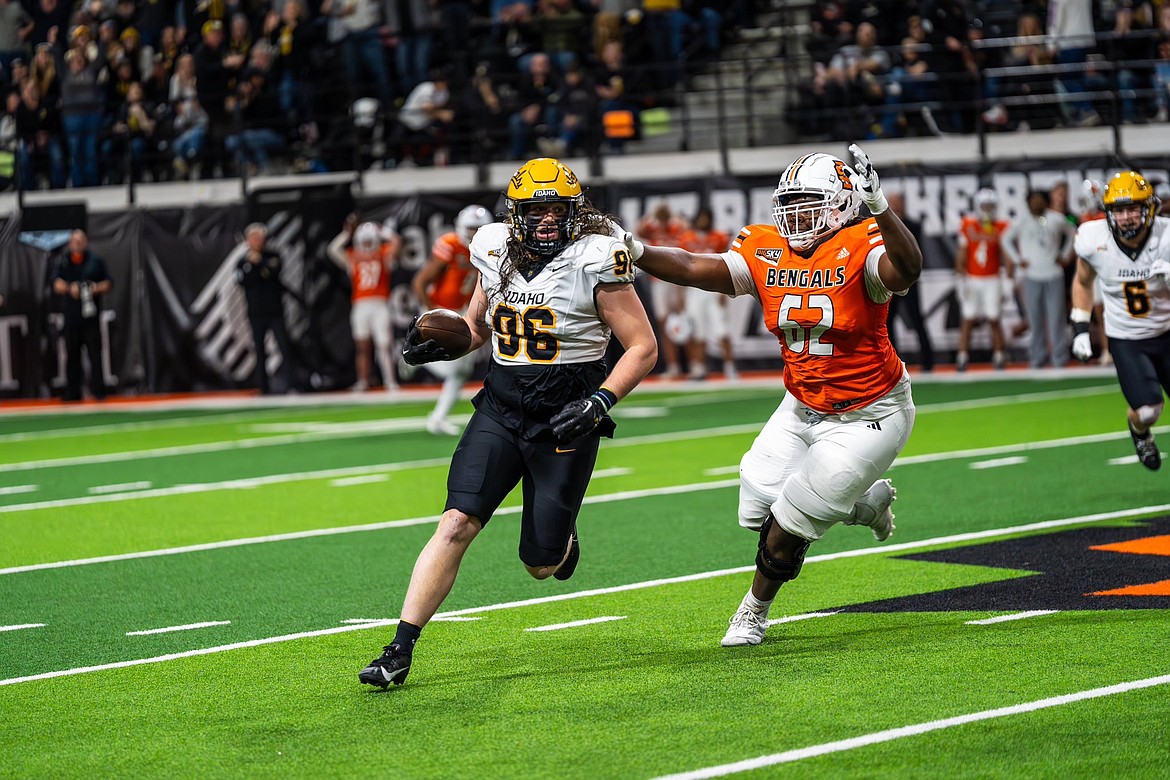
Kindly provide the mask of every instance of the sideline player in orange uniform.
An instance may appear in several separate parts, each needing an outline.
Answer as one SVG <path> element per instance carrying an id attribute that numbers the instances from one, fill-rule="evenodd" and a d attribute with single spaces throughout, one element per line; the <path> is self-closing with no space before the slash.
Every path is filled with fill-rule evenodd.
<path id="1" fill-rule="evenodd" d="M 968 352 L 971 330 L 981 320 L 986 320 L 991 330 L 993 347 L 993 365 L 1000 370 L 1005 365 L 1004 336 L 1000 321 L 1004 291 L 1001 275 L 1001 268 L 1012 277 L 1012 269 L 1001 251 L 1002 238 L 1011 223 L 997 218 L 998 198 L 994 190 L 984 187 L 974 196 L 978 214 L 962 217 L 956 254 L 956 270 L 960 282 L 959 295 L 962 320 L 956 362 L 957 371 L 965 371 L 969 361 Z"/>
<path id="2" fill-rule="evenodd" d="M 412 288 L 423 309 L 444 308 L 464 314 L 476 287 L 479 275 L 472 264 L 469 246 L 477 230 L 493 221 L 490 212 L 481 205 L 470 205 L 460 211 L 455 220 L 455 230 L 441 235 L 433 244 L 431 260 L 419 270 L 412 281 Z M 446 419 L 462 387 L 473 371 L 478 352 L 472 352 L 459 358 L 428 364 L 427 369 L 444 380 L 437 402 L 427 421 L 427 431 L 435 435 L 458 435 L 461 430 Z M 413 372 L 415 367 L 402 362 L 407 371 Z"/>
<path id="3" fill-rule="evenodd" d="M 717 339 L 720 344 L 725 378 L 733 381 L 738 379 L 727 321 L 726 296 L 693 287 L 685 290 L 685 310 L 692 327 L 687 349 L 690 379 L 702 379 L 706 378 L 707 344 L 709 339 Z M 725 232 L 713 228 L 713 216 L 710 208 L 704 206 L 696 214 L 689 229 L 683 233 L 679 246 L 693 253 L 723 253 L 730 245 L 730 236 Z"/>
<path id="4" fill-rule="evenodd" d="M 722 641 L 724 646 L 758 644 L 764 637 L 768 611 L 781 584 L 798 576 L 808 547 L 837 523 L 869 526 L 879 542 L 892 534 L 894 489 L 883 475 L 908 440 L 915 417 L 909 375 L 889 340 L 886 328 L 888 300 L 913 285 L 921 273 L 922 253 L 914 237 L 889 206 L 867 156 L 857 145 L 850 146 L 856 170 L 828 154 L 807 154 L 786 167 L 773 197 L 773 223 L 746 226 L 724 254 L 694 254 L 684 250 L 645 246 L 624 233 L 638 266 L 668 281 L 731 295 L 751 294 L 761 302 L 766 324 L 780 341 L 787 394 L 740 463 L 739 524 L 760 533 L 755 576 Z M 859 217 L 863 202 L 874 217 Z"/>
<path id="5" fill-rule="evenodd" d="M 357 382 L 351 389 L 362 392 L 370 387 L 371 361 L 371 345 L 374 351 L 386 391 L 393 391 L 398 388 L 391 356 L 391 326 L 389 306 L 390 277 L 401 249 L 402 239 L 397 233 L 386 236 L 376 223 L 368 222 L 358 225 L 353 231 L 343 230 L 328 246 L 327 253 L 334 262 L 349 273 L 352 287 L 351 329 L 355 345 L 355 363 Z"/>
<path id="6" fill-rule="evenodd" d="M 668 320 L 672 315 L 683 316 L 685 304 L 683 290 L 663 280 L 655 278 L 650 280 L 651 302 L 656 323 L 661 334 L 660 343 L 665 364 L 663 379 L 674 379 L 680 376 L 680 364 L 678 346 L 669 335 Z M 680 246 L 686 227 L 685 222 L 674 215 L 667 203 L 659 203 L 651 213 L 641 219 L 636 229 L 637 236 L 647 245 L 674 247 Z"/>

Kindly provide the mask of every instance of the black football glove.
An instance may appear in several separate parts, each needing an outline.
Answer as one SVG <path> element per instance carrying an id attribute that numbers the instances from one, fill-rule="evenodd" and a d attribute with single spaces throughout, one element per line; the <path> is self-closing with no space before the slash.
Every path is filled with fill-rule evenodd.
<path id="1" fill-rule="evenodd" d="M 568 443 L 593 431 L 616 402 L 616 396 L 604 387 L 587 398 L 571 402 L 550 419 L 550 423 L 553 427 L 554 435 L 560 443 Z"/>
<path id="2" fill-rule="evenodd" d="M 433 339 L 420 342 L 421 334 L 416 324 L 419 317 L 415 316 L 410 325 L 402 349 L 403 360 L 410 365 L 417 366 L 432 362 L 450 360 L 451 358 L 448 352 Z"/>

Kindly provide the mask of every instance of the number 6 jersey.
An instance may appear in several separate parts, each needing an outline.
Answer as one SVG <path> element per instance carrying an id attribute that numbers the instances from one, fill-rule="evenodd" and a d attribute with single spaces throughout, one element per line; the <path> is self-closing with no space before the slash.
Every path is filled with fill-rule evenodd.
<path id="1" fill-rule="evenodd" d="M 1096 271 L 1103 298 L 1105 333 L 1110 338 L 1131 340 L 1152 338 L 1170 331 L 1170 287 L 1160 278 L 1150 274 L 1150 264 L 1159 259 L 1170 262 L 1170 218 L 1156 217 L 1148 238 L 1133 258 L 1117 244 L 1106 220 L 1087 221 L 1077 228 L 1074 252 Z"/>
<path id="2" fill-rule="evenodd" d="M 892 390 L 906 371 L 888 338 L 886 326 L 889 299 L 892 294 L 879 279 L 876 265 L 886 249 L 876 222 L 872 218 L 849 224 L 816 246 L 808 259 L 794 252 L 774 225 L 758 224 L 743 229 L 723 257 L 731 273 L 736 294 L 752 294 L 762 303 L 765 325 L 778 338 L 782 350 L 785 388 L 804 405 L 823 414 L 839 414 L 872 403 Z"/>
<path id="3" fill-rule="evenodd" d="M 636 272 L 625 245 L 610 236 L 582 235 L 549 261 L 536 275 L 529 279 L 519 272 L 511 279 L 507 290 L 500 290 L 500 264 L 506 255 L 508 227 L 500 222 L 479 228 L 471 244 L 471 260 L 481 275 L 481 284 L 488 298 L 487 323 L 493 332 L 492 345 L 494 362 L 504 365 L 530 364 L 537 365 L 583 363 L 603 359 L 611 334 L 610 328 L 600 320 L 595 301 L 595 286 L 606 283 L 633 283 Z"/>

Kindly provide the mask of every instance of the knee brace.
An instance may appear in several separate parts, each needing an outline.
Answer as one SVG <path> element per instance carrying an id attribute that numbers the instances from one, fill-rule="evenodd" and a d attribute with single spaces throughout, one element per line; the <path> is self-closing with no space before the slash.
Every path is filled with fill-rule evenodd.
<path id="1" fill-rule="evenodd" d="M 1159 418 L 1163 410 L 1163 403 L 1153 405 L 1148 405 L 1142 406 L 1135 410 L 1140 423 L 1147 426 L 1152 426 Z"/>
<path id="2" fill-rule="evenodd" d="M 783 561 L 774 557 L 769 550 L 767 544 L 767 539 L 770 529 L 775 522 L 773 517 L 769 515 L 761 526 L 757 557 L 755 562 L 758 571 L 766 578 L 772 581 L 781 583 L 793 580 L 799 575 L 807 551 L 811 543 L 806 541 L 796 550 L 792 561 Z"/>

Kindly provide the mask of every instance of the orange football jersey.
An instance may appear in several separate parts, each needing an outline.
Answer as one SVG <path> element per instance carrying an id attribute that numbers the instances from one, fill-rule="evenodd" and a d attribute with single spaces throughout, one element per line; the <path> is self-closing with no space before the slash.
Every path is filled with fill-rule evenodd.
<path id="1" fill-rule="evenodd" d="M 1001 265 L 1001 243 L 1003 234 L 1010 225 L 1006 220 L 990 221 L 971 216 L 962 218 L 960 233 L 966 240 L 966 274 L 973 276 L 998 276 Z"/>
<path id="2" fill-rule="evenodd" d="M 478 276 L 471 262 L 469 249 L 454 231 L 441 235 L 434 243 L 431 256 L 443 262 L 445 268 L 432 285 L 428 293 L 434 305 L 440 307 L 462 312 L 468 304 L 474 292 Z"/>
<path id="3" fill-rule="evenodd" d="M 352 248 L 347 251 L 349 269 L 352 285 L 352 299 L 356 301 L 368 298 L 388 299 L 390 292 L 390 270 L 391 262 L 389 258 L 391 247 L 387 244 L 382 244 L 377 250 L 367 253 L 359 252 Z"/>
<path id="4" fill-rule="evenodd" d="M 684 232 L 680 242 L 681 247 L 693 253 L 710 253 L 721 254 L 727 250 L 731 239 L 727 233 L 719 230 L 699 231 L 692 228 Z"/>
<path id="5" fill-rule="evenodd" d="M 763 309 L 765 325 L 779 339 L 783 358 L 785 388 L 803 404 L 822 413 L 837 414 L 873 402 L 891 390 L 904 374 L 904 368 L 889 339 L 886 326 L 888 303 L 875 303 L 868 294 L 865 275 L 866 260 L 871 250 L 884 244 L 876 222 L 871 218 L 844 227 L 820 244 L 807 259 L 795 253 L 773 225 L 751 225 L 740 233 L 731 248 L 747 261 Z"/>

